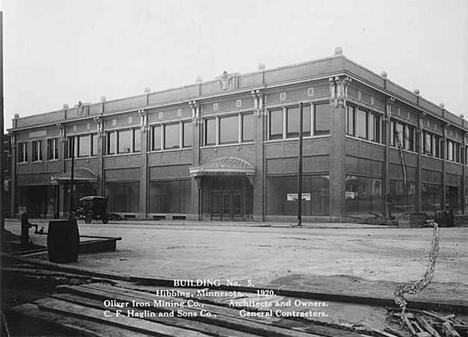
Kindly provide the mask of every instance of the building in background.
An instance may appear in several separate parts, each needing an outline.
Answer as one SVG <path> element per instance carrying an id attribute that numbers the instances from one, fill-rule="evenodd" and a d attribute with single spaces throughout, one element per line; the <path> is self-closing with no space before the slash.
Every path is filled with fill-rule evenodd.
<path id="1" fill-rule="evenodd" d="M 82 104 L 47 113 L 24 117 L 15 116 L 10 132 L 12 143 L 11 213 L 15 213 L 19 206 L 27 206 L 31 215 L 51 217 L 67 214 L 69 204 L 71 155 L 75 151 L 76 199 L 86 195 L 104 195 L 109 197 L 109 210 L 129 218 L 212 220 L 295 221 L 297 204 L 292 196 L 297 190 L 299 131 L 299 103 L 303 103 L 303 191 L 310 199 L 303 202 L 303 221 L 341 221 L 354 217 L 368 217 L 370 213 L 393 215 L 409 212 L 433 212 L 449 208 L 460 213 L 465 212 L 467 165 L 466 149 L 468 124 L 465 120 L 422 98 L 418 91 L 411 92 L 390 81 L 385 73 L 378 75 L 344 57 L 338 47 L 332 57 L 269 70 L 262 65 L 257 72 L 243 75 L 225 72 L 214 80 L 159 92 L 146 91 L 143 95 L 91 104 Z"/>
<path id="2" fill-rule="evenodd" d="M 10 139 L 10 135 L 3 135 L 4 151 L 3 155 L 4 165 L 4 178 L 3 191 L 4 195 L 3 200 L 3 210 L 4 216 L 8 216 L 12 213 L 11 208 L 12 190 L 11 186 L 12 182 L 11 174 L 12 164 L 12 151 Z"/>

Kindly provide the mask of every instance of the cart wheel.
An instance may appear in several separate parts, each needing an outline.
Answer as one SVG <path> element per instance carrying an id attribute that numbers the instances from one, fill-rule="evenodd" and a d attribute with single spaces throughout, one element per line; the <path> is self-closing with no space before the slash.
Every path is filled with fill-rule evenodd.
<path id="1" fill-rule="evenodd" d="M 103 214 L 105 215 L 102 215 L 102 220 L 103 224 L 107 224 L 109 222 L 109 218 L 108 218 L 107 214 Z"/>
<path id="2" fill-rule="evenodd" d="M 90 224 L 92 221 L 92 215 L 89 213 L 88 212 L 85 216 L 85 220 L 84 218 L 86 224 Z"/>

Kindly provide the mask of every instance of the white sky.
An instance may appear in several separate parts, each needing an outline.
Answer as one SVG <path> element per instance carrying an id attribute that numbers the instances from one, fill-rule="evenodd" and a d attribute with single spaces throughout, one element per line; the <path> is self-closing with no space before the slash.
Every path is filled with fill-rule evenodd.
<path id="1" fill-rule="evenodd" d="M 4 13 L 4 57 L 5 127 L 10 128 L 14 112 L 24 116 L 61 109 L 64 103 L 74 106 L 78 101 L 97 103 L 104 95 L 108 100 L 141 94 L 146 86 L 156 91 L 195 83 L 197 75 L 208 81 L 221 75 L 223 71 L 244 73 L 256 71 L 259 63 L 266 63 L 266 69 L 331 56 L 337 46 L 343 47 L 345 56 L 375 72 L 387 71 L 389 79 L 411 90 L 418 88 L 422 96 L 437 104 L 444 102 L 448 111 L 468 117 L 468 110 L 463 99 L 468 96 L 468 0 L 191 0 L 0 0 L 0 7 Z"/>

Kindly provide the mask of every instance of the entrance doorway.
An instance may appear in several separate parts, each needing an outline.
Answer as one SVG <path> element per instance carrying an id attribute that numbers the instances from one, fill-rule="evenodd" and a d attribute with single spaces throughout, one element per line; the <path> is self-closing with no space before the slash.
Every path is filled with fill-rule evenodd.
<path id="1" fill-rule="evenodd" d="M 245 177 L 216 178 L 209 179 L 209 200 L 210 216 L 211 220 L 220 221 L 240 221 L 249 219 L 252 215 L 252 210 L 253 202 L 252 198 L 253 194 L 253 188 Z"/>

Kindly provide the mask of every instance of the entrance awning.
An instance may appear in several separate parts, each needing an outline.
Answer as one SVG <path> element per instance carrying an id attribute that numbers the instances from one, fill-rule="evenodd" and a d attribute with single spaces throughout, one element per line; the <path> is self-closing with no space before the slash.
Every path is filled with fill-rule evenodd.
<path id="1" fill-rule="evenodd" d="M 189 169 L 190 173 L 190 176 L 195 178 L 205 176 L 218 176 L 222 175 L 229 176 L 240 176 L 238 175 L 246 176 L 249 178 L 253 177 L 255 173 L 255 167 L 246 161 L 242 159 L 234 157 L 223 157 L 215 159 L 197 167 L 192 167 Z"/>
<path id="2" fill-rule="evenodd" d="M 74 181 L 79 182 L 97 182 L 98 178 L 96 174 L 91 170 L 90 169 L 81 167 L 82 168 L 76 168 L 74 171 Z M 61 183 L 65 183 L 70 181 L 71 179 L 71 173 L 69 172 L 64 172 L 51 177 L 51 181 Z"/>

